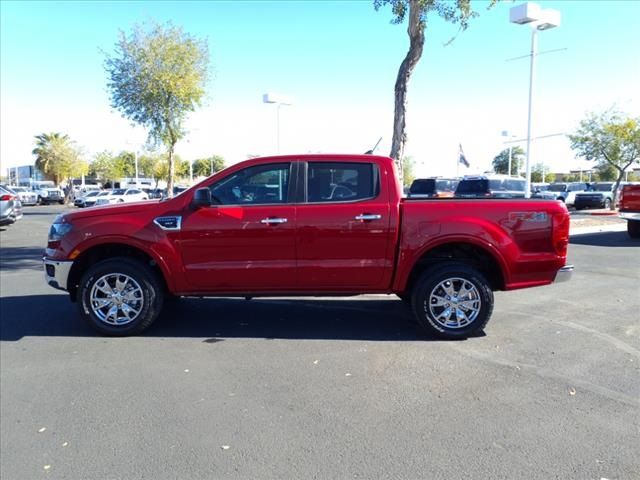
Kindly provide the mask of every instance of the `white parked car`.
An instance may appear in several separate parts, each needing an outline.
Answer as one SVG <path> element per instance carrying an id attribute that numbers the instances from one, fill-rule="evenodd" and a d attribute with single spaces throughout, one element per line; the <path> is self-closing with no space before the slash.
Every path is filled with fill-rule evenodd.
<path id="1" fill-rule="evenodd" d="M 96 206 L 112 204 L 135 202 L 148 200 L 148 194 L 141 190 L 133 188 L 131 189 L 114 189 L 106 196 L 99 195 L 96 200 L 95 204 Z"/>
<path id="2" fill-rule="evenodd" d="M 38 181 L 36 182 L 32 182 L 31 189 L 38 195 L 38 204 L 45 204 L 56 203 L 63 204 L 65 197 L 61 188 L 55 186 L 54 182 L 50 181 Z"/>
<path id="3" fill-rule="evenodd" d="M 32 205 L 36 205 L 38 202 L 38 195 L 32 191 L 28 188 L 23 186 L 9 186 L 8 189 L 16 194 L 20 200 L 23 206 Z"/>

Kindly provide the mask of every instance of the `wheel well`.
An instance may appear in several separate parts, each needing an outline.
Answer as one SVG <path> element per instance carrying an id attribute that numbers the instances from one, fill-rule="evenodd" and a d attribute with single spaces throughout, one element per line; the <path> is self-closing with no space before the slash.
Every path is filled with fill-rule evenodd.
<path id="1" fill-rule="evenodd" d="M 125 257 L 135 259 L 150 267 L 160 280 L 166 291 L 169 291 L 163 274 L 160 268 L 150 255 L 139 249 L 128 245 L 120 244 L 102 244 L 88 249 L 75 259 L 69 274 L 68 283 L 68 290 L 72 300 L 75 301 L 80 280 L 89 266 L 106 259 L 116 257 Z"/>
<path id="2" fill-rule="evenodd" d="M 405 292 L 410 292 L 415 284 L 426 269 L 439 264 L 453 261 L 469 265 L 480 271 L 486 277 L 493 291 L 504 289 L 504 280 L 501 268 L 499 264 L 493 255 L 484 249 L 475 245 L 467 243 L 448 243 L 434 248 L 425 253 L 414 266 L 406 286 Z"/>

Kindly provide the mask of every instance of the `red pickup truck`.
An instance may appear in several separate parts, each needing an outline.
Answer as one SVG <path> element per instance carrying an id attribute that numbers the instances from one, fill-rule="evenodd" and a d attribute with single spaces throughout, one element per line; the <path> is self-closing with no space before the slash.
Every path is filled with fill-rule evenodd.
<path id="1" fill-rule="evenodd" d="M 627 220 L 627 229 L 628 233 L 631 238 L 640 238 L 640 185 L 634 184 L 636 185 L 625 185 L 621 192 L 619 202 L 619 216 Z"/>
<path id="2" fill-rule="evenodd" d="M 158 316 L 165 300 L 183 296 L 340 296 L 376 293 L 395 294 L 410 304 L 420 325 L 428 332 L 444 338 L 467 337 L 485 328 L 493 309 L 493 291 L 532 287 L 570 278 L 573 267 L 565 265 L 569 235 L 569 217 L 566 207 L 557 201 L 493 199 L 404 199 L 391 158 L 368 155 L 299 155 L 252 159 L 225 169 L 172 199 L 99 207 L 60 215 L 51 226 L 44 261 L 46 280 L 51 286 L 68 291 L 72 301 L 78 301 L 82 318 L 105 335 L 129 335 L 143 332 Z"/>

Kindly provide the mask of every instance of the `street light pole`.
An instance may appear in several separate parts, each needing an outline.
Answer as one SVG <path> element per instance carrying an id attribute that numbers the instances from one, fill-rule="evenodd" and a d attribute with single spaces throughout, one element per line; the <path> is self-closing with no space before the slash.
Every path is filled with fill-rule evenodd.
<path id="1" fill-rule="evenodd" d="M 293 102 L 289 97 L 278 94 L 271 93 L 267 93 L 263 95 L 263 103 L 267 103 L 276 104 L 276 137 L 277 153 L 280 154 L 280 110 L 283 105 L 287 106 L 291 106 Z"/>
<path id="2" fill-rule="evenodd" d="M 525 187 L 525 198 L 530 198 L 531 194 L 531 155 L 532 133 L 532 117 L 533 113 L 532 109 L 533 101 L 533 90 L 535 74 L 535 58 L 537 54 L 537 25 L 532 28 L 531 46 L 529 94 L 528 101 L 528 116 L 527 137 L 526 160 L 526 171 L 525 176 L 526 180 Z"/>
<path id="3" fill-rule="evenodd" d="M 535 75 L 535 60 L 537 53 L 537 32 L 554 28 L 560 25 L 561 15 L 559 11 L 551 9 L 542 10 L 538 4 L 529 2 L 510 8 L 510 22 L 522 25 L 529 25 L 532 30 L 530 60 L 530 74 L 528 108 L 527 144 L 526 159 L 526 183 L 525 198 L 530 198 L 531 194 L 531 163 L 532 121 L 533 88 Z"/>

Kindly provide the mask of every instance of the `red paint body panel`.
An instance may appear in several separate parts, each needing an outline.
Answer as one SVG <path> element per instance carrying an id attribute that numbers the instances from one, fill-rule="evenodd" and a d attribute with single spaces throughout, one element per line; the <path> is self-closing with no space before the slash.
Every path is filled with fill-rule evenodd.
<path id="1" fill-rule="evenodd" d="M 538 200 L 475 200 L 457 199 L 403 200 L 392 162 L 389 158 L 369 155 L 300 155 L 252 159 L 226 169 L 171 200 L 99 207 L 66 214 L 63 221 L 74 225 L 55 251 L 47 251 L 48 256 L 58 259 L 68 259 L 99 245 L 121 243 L 144 251 L 158 264 L 172 293 L 184 295 L 274 293 L 337 293 L 404 292 L 414 266 L 433 248 L 448 243 L 467 243 L 483 249 L 494 258 L 501 271 L 505 290 L 551 283 L 566 260 L 566 248 L 557 253 L 553 234 L 554 216 L 568 216 L 565 206 L 558 202 Z M 244 168 L 257 164 L 297 162 L 366 162 L 378 165 L 380 190 L 375 198 L 350 202 L 296 203 L 267 205 L 215 206 L 196 209 L 190 205 L 196 188 L 206 187 Z M 165 231 L 153 223 L 154 218 L 169 215 L 182 216 L 181 231 Z M 287 219 L 286 224 L 263 224 L 261 220 L 274 217 Z M 361 214 L 380 215 L 379 219 L 364 221 L 354 219 Z"/>
<path id="2" fill-rule="evenodd" d="M 177 250 L 181 252 L 187 283 L 192 291 L 227 291 L 296 289 L 296 205 L 257 206 L 216 206 L 189 211 L 184 215 Z M 261 220 L 274 217 L 286 219 L 286 224 L 263 224 Z"/>
<path id="3" fill-rule="evenodd" d="M 619 208 L 619 212 L 640 212 L 640 185 L 625 185 L 623 188 Z"/>

